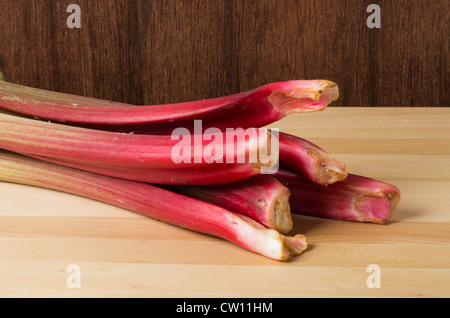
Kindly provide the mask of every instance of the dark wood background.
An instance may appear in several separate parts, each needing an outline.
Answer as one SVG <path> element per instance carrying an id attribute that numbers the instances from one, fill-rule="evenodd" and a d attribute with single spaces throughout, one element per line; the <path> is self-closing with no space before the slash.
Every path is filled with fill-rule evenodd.
<path id="1" fill-rule="evenodd" d="M 164 1 L 158 0 L 73 0 L 61 1 L 39 0 L 0 0 L 0 68 L 8 81 L 46 89 L 141 105 L 187 101 L 220 96 L 247 90 L 272 81 L 323 78 L 339 83 L 341 95 L 339 101 L 333 104 L 340 106 L 449 106 L 449 44 L 450 0 L 254 0 L 217 0 Z M 66 26 L 67 6 L 73 3 L 81 5 L 81 29 L 70 29 Z M 368 29 L 366 8 L 373 2 L 381 7 L 381 29 Z"/>

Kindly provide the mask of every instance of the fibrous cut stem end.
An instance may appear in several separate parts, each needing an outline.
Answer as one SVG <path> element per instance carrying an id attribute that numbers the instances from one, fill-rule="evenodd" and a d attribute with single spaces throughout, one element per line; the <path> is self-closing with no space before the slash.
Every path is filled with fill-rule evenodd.
<path id="1" fill-rule="evenodd" d="M 377 193 L 371 193 L 362 195 L 355 200 L 355 210 L 360 214 L 361 222 L 366 222 L 382 224 L 387 224 L 391 218 L 395 211 L 399 203 L 401 195 L 399 190 L 395 187 L 391 185 L 393 189 L 389 191 L 385 192 L 381 191 Z M 387 211 L 384 213 L 380 212 Z"/>
<path id="2" fill-rule="evenodd" d="M 300 81 L 291 81 L 292 86 L 290 89 L 275 91 L 269 96 L 268 100 L 272 104 L 274 109 L 286 116 L 295 113 L 300 113 L 324 110 L 328 105 L 339 98 L 339 89 L 337 84 L 331 81 L 325 80 L 302 80 Z"/>
<path id="3" fill-rule="evenodd" d="M 293 223 L 291 215 L 290 202 L 289 204 L 290 193 L 287 187 L 284 191 L 280 191 L 273 203 L 273 205 L 270 209 L 270 213 L 269 220 L 270 224 L 276 229 L 282 233 L 287 233 L 293 229 Z"/>

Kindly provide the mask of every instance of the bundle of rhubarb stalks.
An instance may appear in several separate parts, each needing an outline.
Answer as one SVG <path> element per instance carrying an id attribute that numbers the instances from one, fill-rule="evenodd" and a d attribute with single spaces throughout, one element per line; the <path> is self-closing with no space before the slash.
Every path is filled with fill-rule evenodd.
<path id="1" fill-rule="evenodd" d="M 43 90 L 6 82 L 0 72 L 0 181 L 17 183 L 65 192 L 105 202 L 176 226 L 222 238 L 246 249 L 275 260 L 286 261 L 304 252 L 307 248 L 307 238 L 300 233 L 293 233 L 293 213 L 310 216 L 340 220 L 386 224 L 394 212 L 400 198 L 400 190 L 393 185 L 367 177 L 348 173 L 344 164 L 315 144 L 299 137 L 264 127 L 292 114 L 321 111 L 338 98 L 338 88 L 335 83 L 324 80 L 299 80 L 271 83 L 252 90 L 218 98 L 173 104 L 138 106 Z M 270 146 L 266 148 L 270 154 L 277 153 L 276 160 L 265 161 L 251 156 L 262 143 Z M 227 138 L 226 133 L 231 129 L 254 130 L 243 138 Z M 245 158 L 242 160 L 225 160 L 225 155 L 219 150 L 226 150 L 227 158 Z M 276 150 L 271 144 L 276 135 Z M 194 124 L 201 122 L 201 131 Z"/>

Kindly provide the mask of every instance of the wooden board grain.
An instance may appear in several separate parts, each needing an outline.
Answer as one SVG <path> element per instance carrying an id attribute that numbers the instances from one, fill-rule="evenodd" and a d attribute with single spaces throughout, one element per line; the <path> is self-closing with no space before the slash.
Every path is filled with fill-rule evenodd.
<path id="1" fill-rule="evenodd" d="M 347 164 L 350 172 L 380 178 L 399 187 L 402 192 L 400 204 L 390 223 L 386 225 L 367 224 L 294 216 L 294 232 L 306 234 L 310 244 L 309 251 L 289 262 L 278 262 L 250 252 L 221 239 L 185 230 L 92 200 L 48 190 L 0 182 L 0 296 L 7 297 L 194 297 L 450 297 L 450 155 L 445 149 L 450 149 L 450 110 L 446 108 L 348 108 L 334 107 L 321 112 L 292 116 L 272 125 L 283 130 L 313 140 L 323 141 L 333 154 Z M 366 281 L 371 273 L 366 270 L 371 263 L 380 266 L 381 288 L 369 288 Z M 81 288 L 69 288 L 67 267 L 72 264 L 80 266 Z M 408 139 L 417 141 L 408 145 L 405 153 L 399 154 L 393 145 Z M 349 138 L 366 141 L 369 146 L 361 147 L 361 143 Z M 426 152 L 421 145 L 427 145 Z"/>
<path id="2" fill-rule="evenodd" d="M 448 23 L 450 19 L 448 0 L 396 1 L 382 0 L 376 1 L 381 11 L 381 29 L 369 29 L 366 24 L 368 6 L 372 1 L 348 0 L 260 0 L 256 1 L 228 0 L 217 1 L 193 0 L 146 1 L 142 0 L 76 0 L 81 9 L 81 29 L 69 29 L 65 23 L 69 15 L 65 9 L 75 1 L 37 0 L 1 0 L 0 8 L 0 69 L 9 81 L 36 87 L 134 104 L 149 104 L 177 102 L 216 97 L 251 89 L 270 82 L 297 79 L 325 78 L 337 82 L 341 89 L 341 98 L 334 105 L 343 106 L 449 106 L 450 58 Z"/>

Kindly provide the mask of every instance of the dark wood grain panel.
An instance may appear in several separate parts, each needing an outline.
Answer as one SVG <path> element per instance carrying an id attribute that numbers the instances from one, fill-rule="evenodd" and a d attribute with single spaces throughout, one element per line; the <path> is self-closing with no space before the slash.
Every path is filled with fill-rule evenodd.
<path id="1" fill-rule="evenodd" d="M 369 29 L 366 25 L 366 6 L 374 1 L 346 0 L 257 0 L 197 1 L 90 0 L 1 0 L 0 6 L 0 68 L 8 81 L 46 89 L 136 104 L 167 103 L 215 97 L 250 89 L 268 82 L 307 78 L 326 78 L 340 83 L 341 97 L 334 105 L 347 106 L 449 106 L 449 46 L 448 23 L 450 19 L 449 0 L 393 1 L 383 0 L 375 1 L 381 7 L 381 29 Z M 82 29 L 70 29 L 66 27 L 67 6 L 72 3 L 80 5 L 82 12 Z"/>

